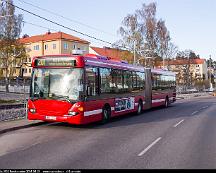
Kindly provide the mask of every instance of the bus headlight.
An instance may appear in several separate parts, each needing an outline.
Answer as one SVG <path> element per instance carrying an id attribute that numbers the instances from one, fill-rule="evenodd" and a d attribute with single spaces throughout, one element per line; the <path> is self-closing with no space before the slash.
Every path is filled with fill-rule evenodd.
<path id="1" fill-rule="evenodd" d="M 68 115 L 73 116 L 75 116 L 79 114 L 78 112 L 74 112 L 70 111 L 69 110 Z"/>
<path id="2" fill-rule="evenodd" d="M 36 109 L 30 108 L 29 111 L 34 114 L 35 112 L 36 114 Z"/>

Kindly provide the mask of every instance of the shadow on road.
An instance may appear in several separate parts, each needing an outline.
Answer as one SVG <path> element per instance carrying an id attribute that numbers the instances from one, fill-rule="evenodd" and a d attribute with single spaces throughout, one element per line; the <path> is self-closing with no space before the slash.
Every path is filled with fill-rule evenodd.
<path id="1" fill-rule="evenodd" d="M 198 115 L 192 115 L 192 112 L 200 108 L 200 105 L 205 106 L 207 105 L 207 102 L 198 102 L 200 103 L 194 102 L 186 102 L 184 103 L 179 104 L 177 103 L 173 104 L 167 108 L 161 107 L 155 108 L 148 110 L 142 111 L 144 112 L 140 115 L 136 115 L 135 113 L 132 113 L 116 117 L 114 117 L 106 124 L 100 124 L 99 122 L 93 123 L 86 125 L 73 125 L 65 123 L 49 124 L 49 126 L 58 127 L 65 127 L 79 129 L 103 129 L 116 127 L 123 126 L 127 126 L 139 124 L 143 124 L 155 122 L 165 121 L 171 119 L 182 118 L 196 116 Z"/>

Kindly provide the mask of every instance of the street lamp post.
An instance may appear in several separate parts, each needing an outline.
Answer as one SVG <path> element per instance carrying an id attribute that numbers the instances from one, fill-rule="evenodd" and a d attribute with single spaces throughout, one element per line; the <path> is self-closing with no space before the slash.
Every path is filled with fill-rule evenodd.
<path id="1" fill-rule="evenodd" d="M 148 61 L 151 59 L 155 58 L 151 56 L 148 56 L 149 52 L 151 53 L 152 51 L 148 49 L 144 49 L 146 50 L 142 50 L 137 53 L 140 53 L 144 56 L 140 58 L 139 58 L 137 62 L 138 62 L 139 65 L 139 61 L 143 59 L 145 60 L 145 66 L 148 67 L 146 66 L 150 67 L 149 66 L 147 62 Z M 147 55 L 147 56 L 144 55 L 148 54 Z"/>

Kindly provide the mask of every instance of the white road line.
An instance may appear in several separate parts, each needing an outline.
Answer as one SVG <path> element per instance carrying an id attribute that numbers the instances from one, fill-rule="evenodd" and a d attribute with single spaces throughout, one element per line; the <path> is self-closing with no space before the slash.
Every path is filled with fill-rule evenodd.
<path id="1" fill-rule="evenodd" d="M 194 115 L 198 113 L 200 111 L 196 111 L 191 114 L 192 115 Z"/>
<path id="2" fill-rule="evenodd" d="M 206 106 L 199 109 L 200 110 L 207 109 L 209 106 Z"/>
<path id="3" fill-rule="evenodd" d="M 158 138 L 146 148 L 140 153 L 138 155 L 139 157 L 143 155 L 152 147 L 163 138 L 160 137 Z"/>
<path id="4" fill-rule="evenodd" d="M 185 119 L 182 120 L 173 126 L 174 127 L 176 128 L 178 126 L 185 121 L 183 120 Z"/>

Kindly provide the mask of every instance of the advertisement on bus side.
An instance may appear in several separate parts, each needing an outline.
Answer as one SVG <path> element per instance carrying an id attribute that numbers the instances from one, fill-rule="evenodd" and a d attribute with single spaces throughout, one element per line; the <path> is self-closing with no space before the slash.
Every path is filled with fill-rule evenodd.
<path id="1" fill-rule="evenodd" d="M 115 101 L 115 112 L 118 112 L 130 110 L 134 109 L 135 99 L 134 97 L 130 97 L 128 98 L 116 98 Z"/>

